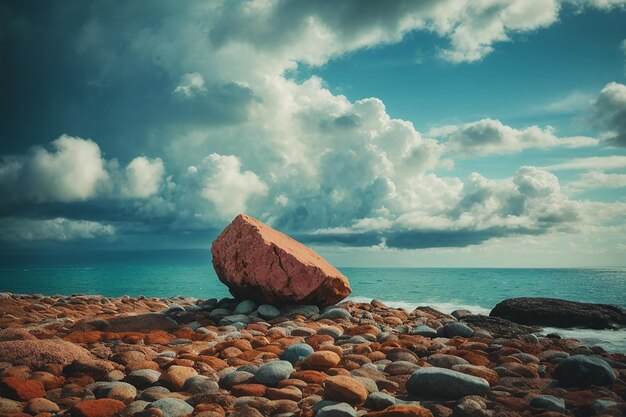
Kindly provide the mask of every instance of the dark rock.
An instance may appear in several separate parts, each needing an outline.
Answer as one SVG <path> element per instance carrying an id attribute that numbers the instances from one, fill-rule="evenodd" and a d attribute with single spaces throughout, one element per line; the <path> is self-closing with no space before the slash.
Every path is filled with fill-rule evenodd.
<path id="1" fill-rule="evenodd" d="M 473 326 L 473 327 L 488 331 L 494 338 L 516 338 L 521 336 L 528 335 L 542 331 L 542 328 L 537 326 L 527 326 L 515 323 L 509 320 L 497 317 L 493 317 L 482 315 L 470 315 L 462 317 L 462 321 Z"/>
<path id="2" fill-rule="evenodd" d="M 618 306 L 603 304 L 594 304 L 548 298 L 523 298 L 506 299 L 494 307 L 489 316 L 504 318 L 521 324 L 549 326 L 565 328 L 574 327 L 582 327 L 596 329 L 617 328 L 626 326 L 626 311 Z"/>
<path id="3" fill-rule="evenodd" d="M 564 359 L 559 363 L 554 371 L 553 376 L 558 380 L 561 385 L 568 387 L 588 387 L 592 385 L 612 385 L 617 379 L 614 371 L 606 361 L 596 357 L 580 355 L 575 355 Z"/>
<path id="4" fill-rule="evenodd" d="M 412 373 L 406 384 L 407 393 L 417 397 L 428 397 L 458 399 L 470 395 L 485 395 L 489 390 L 489 384 L 485 379 L 442 368 L 421 368 Z"/>

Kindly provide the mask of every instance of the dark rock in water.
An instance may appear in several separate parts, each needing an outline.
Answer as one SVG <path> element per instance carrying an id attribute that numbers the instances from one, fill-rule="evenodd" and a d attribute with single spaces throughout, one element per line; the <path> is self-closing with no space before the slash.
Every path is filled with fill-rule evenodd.
<path id="1" fill-rule="evenodd" d="M 558 364 L 553 374 L 560 384 L 566 387 L 588 387 L 592 385 L 612 385 L 617 379 L 615 373 L 609 364 L 605 361 L 597 357 L 579 355 L 575 355 L 564 359 Z"/>
<path id="2" fill-rule="evenodd" d="M 542 331 L 542 328 L 537 326 L 527 326 L 515 323 L 509 320 L 501 318 L 482 315 L 470 315 L 462 317 L 462 321 L 473 326 L 473 327 L 488 331 L 493 337 L 500 338 L 514 338 L 525 335 L 528 335 Z"/>
<path id="3" fill-rule="evenodd" d="M 337 303 L 349 295 L 351 291 L 347 278 L 314 251 L 306 246 L 251 217 L 242 214 L 236 217 L 233 221 L 218 237 L 212 244 L 213 265 L 220 280 L 227 285 L 232 294 L 241 299 L 249 299 L 261 304 L 303 304 L 328 305 Z"/>
<path id="4" fill-rule="evenodd" d="M 503 318 L 518 323 L 530 325 L 539 325 L 565 328 L 574 327 L 582 327 L 596 329 L 618 328 L 626 325 L 626 311 L 620 307 L 612 305 L 584 303 L 550 298 L 523 298 L 506 299 L 494 307 L 489 316 Z"/>
<path id="5" fill-rule="evenodd" d="M 490 388 L 488 383 L 485 379 L 446 369 L 431 367 L 433 368 L 421 368 L 412 373 L 406 384 L 407 393 L 417 397 L 428 397 L 452 399 L 458 399 L 470 395 L 484 395 L 488 393 Z"/>

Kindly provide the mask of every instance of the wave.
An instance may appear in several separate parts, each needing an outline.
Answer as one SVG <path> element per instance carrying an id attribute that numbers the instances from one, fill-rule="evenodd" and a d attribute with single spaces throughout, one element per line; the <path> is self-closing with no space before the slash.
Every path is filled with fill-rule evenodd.
<path id="1" fill-rule="evenodd" d="M 449 314 L 455 310 L 462 309 L 467 310 L 475 314 L 481 314 L 488 315 L 491 310 L 482 306 L 470 304 L 465 304 L 461 302 L 457 302 L 454 300 L 446 302 L 431 300 L 426 300 L 418 302 L 395 301 L 379 300 L 390 307 L 401 308 L 411 311 L 420 306 L 429 306 L 441 312 Z M 348 299 L 355 302 L 366 303 L 371 302 L 372 298 L 359 296 L 354 297 L 349 297 Z"/>

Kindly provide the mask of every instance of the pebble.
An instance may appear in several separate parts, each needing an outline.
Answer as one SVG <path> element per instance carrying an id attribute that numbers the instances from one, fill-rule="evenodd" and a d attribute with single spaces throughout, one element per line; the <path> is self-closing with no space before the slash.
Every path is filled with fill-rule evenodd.
<path id="1" fill-rule="evenodd" d="M 488 382 L 484 379 L 468 375 L 458 372 L 441 368 L 422 368 L 412 373 L 406 384 L 407 393 L 417 397 L 431 396 L 437 398 L 444 398 L 457 399 L 469 395 L 486 395 L 490 388 Z"/>
<path id="2" fill-rule="evenodd" d="M 350 313 L 346 310 L 341 308 L 334 308 L 327 311 L 320 315 L 319 319 L 339 320 L 340 319 L 346 320 L 350 320 L 352 317 Z"/>
<path id="3" fill-rule="evenodd" d="M 453 322 L 455 323 L 450 323 L 443 326 L 442 331 L 444 336 L 450 338 L 454 338 L 452 337 L 458 336 L 466 338 L 472 337 L 474 333 L 473 329 L 463 323 L 457 322 Z"/>
<path id="4" fill-rule="evenodd" d="M 566 411 L 565 402 L 563 399 L 555 397 L 551 395 L 542 395 L 533 398 L 530 403 L 530 406 L 539 409 L 544 409 L 550 411 L 562 412 Z"/>
<path id="5" fill-rule="evenodd" d="M 575 355 L 561 360 L 555 369 L 554 375 L 561 385 L 568 387 L 588 387 L 594 385 L 612 385 L 617 379 L 615 373 L 609 364 L 605 361 L 596 357 L 580 355 Z"/>
<path id="6" fill-rule="evenodd" d="M 255 379 L 260 383 L 269 386 L 276 386 L 281 381 L 288 378 L 294 372 L 294 368 L 290 362 L 283 360 L 278 360 L 267 363 L 259 367 L 257 371 L 254 375 Z"/>
<path id="7" fill-rule="evenodd" d="M 265 304 L 258 307 L 257 312 L 260 317 L 267 320 L 270 320 L 280 316 L 280 311 L 275 307 L 271 305 Z"/>
<path id="8" fill-rule="evenodd" d="M 184 416 L 191 413 L 194 409 L 191 405 L 184 401 L 180 399 L 176 398 L 162 398 L 150 404 L 147 408 L 155 408 L 161 410 L 163 413 L 164 417 L 179 417 Z"/>
<path id="9" fill-rule="evenodd" d="M 357 380 L 351 377 L 338 375 L 327 378 L 324 383 L 324 398 L 330 400 L 341 402 L 345 402 L 352 405 L 362 404 L 368 398 L 368 392 L 364 386 Z"/>
<path id="10" fill-rule="evenodd" d="M 346 403 L 339 403 L 335 404 L 329 405 L 319 409 L 315 415 L 317 417 L 356 417 L 356 410 L 350 405 Z"/>
<path id="11" fill-rule="evenodd" d="M 432 338 L 437 337 L 437 331 L 434 329 L 426 325 L 420 325 L 416 327 L 415 327 L 410 330 L 409 334 L 413 335 L 417 335 Z"/>
<path id="12" fill-rule="evenodd" d="M 375 411 L 379 411 L 396 404 L 397 403 L 397 399 L 391 395 L 383 392 L 374 392 L 369 394 L 363 406 Z"/>
<path id="13" fill-rule="evenodd" d="M 282 354 L 280 355 L 280 359 L 287 361 L 293 364 L 310 356 L 315 350 L 309 345 L 305 343 L 296 343 L 286 348 Z"/>
<path id="14" fill-rule="evenodd" d="M 252 313 L 253 312 L 257 309 L 257 304 L 250 300 L 245 300 L 238 303 L 234 310 L 234 313 L 239 314 L 247 315 Z"/>

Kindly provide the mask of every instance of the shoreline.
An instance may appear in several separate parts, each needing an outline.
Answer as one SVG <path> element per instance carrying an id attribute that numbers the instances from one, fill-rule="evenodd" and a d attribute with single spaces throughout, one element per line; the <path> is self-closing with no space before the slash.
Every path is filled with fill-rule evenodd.
<path id="1" fill-rule="evenodd" d="M 409 311 L 388 306 L 376 300 L 367 303 L 348 300 L 320 311 L 315 306 L 298 306 L 271 313 L 249 303 L 225 299 L 202 300 L 183 297 L 107 297 L 92 295 L 57 297 L 1 293 L 0 298 L 0 394 L 0 414 L 48 416 L 63 415 L 96 417 L 89 410 L 116 409 L 117 415 L 142 417 L 193 416 L 207 417 L 275 415 L 312 417 L 321 405 L 348 407 L 346 415 L 469 416 L 505 415 L 511 417 L 543 414 L 547 416 L 590 415 L 592 409 L 606 416 L 626 412 L 626 352 L 607 352 L 599 347 L 587 347 L 574 340 L 544 337 L 526 334 L 504 338 L 430 308 Z M 575 355 L 603 360 L 616 378 L 611 384 L 575 387 L 558 375 L 560 363 Z M 445 372 L 453 374 L 454 398 L 438 398 L 437 394 L 416 390 L 416 378 L 441 378 Z M 488 385 L 473 391 L 467 381 Z M 44 343 L 51 343 L 59 348 L 41 350 Z M 477 414 L 470 414 L 467 408 L 478 407 Z M 401 410 L 410 414 L 392 414 Z"/>

